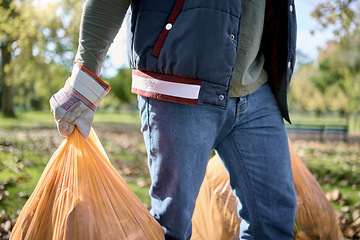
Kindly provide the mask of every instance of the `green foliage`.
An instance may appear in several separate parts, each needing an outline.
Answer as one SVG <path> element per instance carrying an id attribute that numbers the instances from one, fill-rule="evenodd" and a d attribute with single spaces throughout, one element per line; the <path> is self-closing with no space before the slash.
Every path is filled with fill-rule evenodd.
<path id="1" fill-rule="evenodd" d="M 316 142 L 303 142 L 293 142 L 294 149 L 320 184 L 324 191 L 329 193 L 337 189 L 342 196 L 341 202 L 339 198 L 332 199 L 330 198 L 335 209 L 340 210 L 344 205 L 350 207 L 351 212 L 355 209 L 358 202 L 360 192 L 360 188 L 358 184 L 360 180 L 360 161 L 359 157 L 360 151 L 360 146 L 356 143 L 345 143 L 337 142 L 336 144 Z"/>
<path id="2" fill-rule="evenodd" d="M 356 13 L 351 7 L 357 0 L 324 0 L 317 5 L 315 10 L 311 14 L 313 18 L 317 20 L 322 26 L 322 27 L 326 28 L 330 26 L 334 27 L 334 34 L 340 38 L 348 34 L 354 26 L 354 22 L 356 18 Z"/>
<path id="3" fill-rule="evenodd" d="M 360 64 L 359 65 L 360 57 L 360 46 L 359 48 L 360 31 L 356 31 L 349 36 L 344 38 L 339 42 L 329 42 L 327 48 L 320 53 L 318 60 L 318 68 L 315 73 L 310 79 L 314 85 L 324 96 L 326 103 L 326 107 L 330 110 L 335 109 L 339 111 L 345 111 L 355 113 L 360 111 Z M 352 44 L 344 44 L 344 42 L 349 42 L 348 37 L 352 39 Z M 346 105 L 344 106 L 340 106 L 339 101 Z M 334 102 L 338 100 L 338 104 Z M 339 106 L 334 106 L 335 103 Z"/>
<path id="4" fill-rule="evenodd" d="M 132 74 L 131 69 L 121 69 L 116 77 L 112 78 L 107 81 L 110 85 L 111 86 L 111 90 L 109 94 L 103 101 L 107 101 L 106 98 L 110 98 L 115 97 L 119 102 L 120 103 L 126 103 L 135 104 L 136 102 L 136 95 L 132 93 L 131 92 L 131 84 Z M 103 104 L 104 106 L 108 106 L 112 103 L 108 102 Z"/>
<path id="5" fill-rule="evenodd" d="M 336 68 L 336 59 L 332 56 L 335 56 L 332 54 L 330 55 L 329 55 L 324 58 L 318 60 L 318 68 L 314 75 L 311 78 L 312 82 L 317 89 L 323 94 L 325 94 L 328 87 L 334 84 L 343 78 L 342 74 L 337 70 L 343 70 L 340 68 Z M 330 51 L 329 50 L 328 48 L 326 52 Z"/>
<path id="6" fill-rule="evenodd" d="M 316 73 L 316 67 L 312 64 L 305 64 L 301 65 L 294 75 L 289 89 L 289 105 L 291 110 L 303 110 L 316 112 L 320 114 L 324 113 L 326 108 L 325 107 L 324 97 L 318 89 L 314 85 L 310 80 L 312 76 Z"/>
<path id="7" fill-rule="evenodd" d="M 8 52 L 11 56 L 7 62 L 2 62 L 0 72 L 0 85 L 7 86 L 11 86 L 11 88 L 3 87 L 0 93 L 0 95 L 6 96 L 5 91 L 13 90 L 14 103 L 21 106 L 26 109 L 42 109 L 47 104 L 48 100 L 53 93 L 63 85 L 69 74 L 77 47 L 80 18 L 83 3 L 81 1 L 63 0 L 56 1 L 36 2 L 29 0 L 16 1 L 12 0 L 0 0 L 0 46 L 3 54 Z M 12 104 L 12 101 L 7 99 L 6 104 Z"/>
<path id="8" fill-rule="evenodd" d="M 352 7 L 357 0 L 322 0 L 317 6 L 311 15 L 325 28 L 332 26 L 337 40 L 328 41 L 326 48 L 321 51 L 317 60 L 312 64 L 307 63 L 300 66 L 294 76 L 292 85 L 290 88 L 289 102 L 294 106 L 296 110 L 309 110 L 321 113 L 328 111 L 336 111 L 342 113 L 360 113 L 360 24 L 359 11 Z"/>
<path id="9" fill-rule="evenodd" d="M 339 41 L 329 41 L 325 49 L 320 52 L 317 60 L 312 64 L 304 64 L 299 67 L 294 75 L 290 89 L 290 93 L 289 102 L 298 110 L 308 110 L 320 112 L 329 111 L 335 111 L 345 113 L 360 113 L 360 29 L 356 29 L 347 35 L 342 37 Z"/>

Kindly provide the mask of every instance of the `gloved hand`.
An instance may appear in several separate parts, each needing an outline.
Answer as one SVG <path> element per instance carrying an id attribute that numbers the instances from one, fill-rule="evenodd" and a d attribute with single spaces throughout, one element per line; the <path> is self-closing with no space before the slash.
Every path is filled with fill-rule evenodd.
<path id="1" fill-rule="evenodd" d="M 85 138 L 86 140 L 88 138 L 93 121 L 95 112 L 98 106 L 110 89 L 110 86 L 104 82 L 94 74 L 79 63 L 75 63 L 73 69 L 71 77 L 67 81 L 64 87 L 51 97 L 50 102 L 50 106 L 55 118 L 58 130 L 61 135 L 66 137 L 70 135 L 76 126 Z"/>

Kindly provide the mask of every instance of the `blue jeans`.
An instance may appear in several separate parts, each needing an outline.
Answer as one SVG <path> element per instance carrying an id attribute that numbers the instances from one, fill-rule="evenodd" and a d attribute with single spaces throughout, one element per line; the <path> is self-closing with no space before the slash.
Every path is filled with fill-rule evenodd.
<path id="1" fill-rule="evenodd" d="M 213 148 L 220 157 L 230 176 L 230 184 L 236 197 L 239 201 L 238 210 L 239 216 L 243 219 L 240 226 L 240 239 L 275 240 L 293 239 L 293 232 L 296 209 L 296 196 L 293 182 L 287 135 L 283 121 L 276 102 L 268 84 L 265 84 L 254 93 L 240 98 L 230 98 L 226 110 L 210 106 L 194 106 L 162 101 L 144 97 L 138 96 L 141 121 L 141 126 L 148 155 L 148 162 L 152 183 L 150 189 L 151 202 L 152 206 L 151 213 L 159 222 L 165 231 L 166 239 L 190 239 L 192 229 L 191 220 L 197 196 L 206 171 L 206 167 Z"/>

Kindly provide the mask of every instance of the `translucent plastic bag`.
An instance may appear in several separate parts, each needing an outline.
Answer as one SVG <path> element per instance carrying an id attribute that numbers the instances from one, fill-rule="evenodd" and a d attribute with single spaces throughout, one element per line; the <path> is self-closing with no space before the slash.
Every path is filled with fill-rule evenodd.
<path id="1" fill-rule="evenodd" d="M 123 239 L 139 240 L 148 239 L 154 240 L 164 239 L 164 233 L 162 228 L 127 185 L 111 164 L 93 129 L 87 142 L 77 128 L 60 146 L 49 161 L 34 191 L 24 206 L 13 229 L 10 239 L 16 240 L 21 239 L 52 240 L 74 239 L 78 240 Z"/>
<path id="2" fill-rule="evenodd" d="M 294 151 L 289 140 L 290 150 L 294 182 L 297 195 L 297 205 L 296 222 L 294 230 L 296 240 L 318 239 L 323 240 L 323 239 L 330 240 L 340 240 L 344 239 L 343 235 L 337 223 L 334 211 L 330 203 L 326 197 L 319 184 Z"/>
<path id="3" fill-rule="evenodd" d="M 241 219 L 238 218 L 237 211 L 237 200 L 232 193 L 229 183 L 229 177 L 219 157 L 217 155 L 209 160 L 205 177 L 201 186 L 199 194 L 196 201 L 196 204 L 192 220 L 192 224 L 193 228 L 191 240 L 226 240 L 239 239 L 239 226 Z"/>
<path id="4" fill-rule="evenodd" d="M 218 156 L 214 156 L 209 162 L 205 178 L 201 187 L 197 200 L 195 210 L 192 221 L 193 225 L 193 231 L 192 240 L 216 240 L 239 239 L 239 225 L 241 221 L 237 216 L 237 200 L 233 195 L 229 183 L 229 177 Z M 333 209 L 330 203 L 327 199 L 319 184 L 299 158 L 294 151 L 289 141 L 294 182 L 297 196 L 297 209 L 294 232 L 296 240 L 342 240 L 344 238 L 337 223 Z"/>

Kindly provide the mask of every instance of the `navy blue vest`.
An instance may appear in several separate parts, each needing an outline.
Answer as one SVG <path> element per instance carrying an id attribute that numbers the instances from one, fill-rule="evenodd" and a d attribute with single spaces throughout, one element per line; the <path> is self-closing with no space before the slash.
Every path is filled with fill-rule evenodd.
<path id="1" fill-rule="evenodd" d="M 131 67 L 143 73 L 154 73 L 163 75 L 160 80 L 164 81 L 187 82 L 192 80 L 201 87 L 195 104 L 209 104 L 225 108 L 229 93 L 229 89 L 239 41 L 242 4 L 242 0 L 132 0 L 129 28 L 129 55 Z M 293 71 L 295 60 L 296 36 L 296 21 L 294 0 L 267 0 L 263 36 L 261 50 L 265 56 L 265 69 L 269 76 L 268 81 L 277 100 L 284 118 L 289 121 L 286 97 L 289 82 Z"/>

